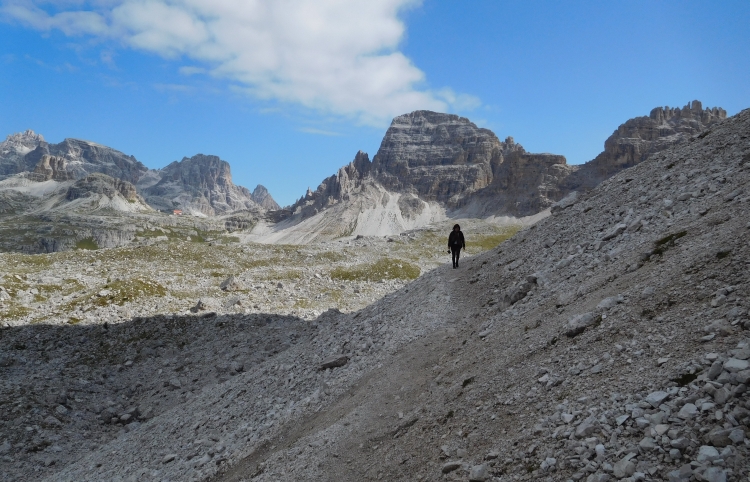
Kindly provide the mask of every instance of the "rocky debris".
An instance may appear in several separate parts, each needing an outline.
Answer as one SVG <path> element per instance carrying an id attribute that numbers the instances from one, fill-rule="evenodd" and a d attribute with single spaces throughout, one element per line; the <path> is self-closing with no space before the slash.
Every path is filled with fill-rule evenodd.
<path id="1" fill-rule="evenodd" d="M 747 428 L 749 410 L 747 389 L 750 340 L 745 329 L 749 292 L 746 204 L 750 200 L 742 195 L 725 204 L 723 192 L 735 192 L 750 181 L 741 159 L 750 155 L 750 142 L 745 134 L 750 124 L 750 110 L 712 126 L 709 134 L 652 157 L 606 181 L 554 217 L 546 218 L 492 251 L 466 261 L 463 274 L 446 269 L 438 286 L 449 285 L 452 305 L 461 313 L 446 328 L 409 344 L 363 384 L 325 412 L 339 421 L 306 432 L 294 443 L 262 457 L 263 469 L 257 480 L 470 480 L 473 468 L 484 464 L 494 480 L 718 480 L 739 481 L 749 477 Z M 389 411 L 421 414 L 417 422 L 397 438 L 379 438 Z M 398 325 L 394 310 L 403 303 L 420 310 L 421 302 L 410 288 L 372 308 Z M 537 282 L 516 304 L 488 303 L 524 282 L 529 272 L 537 274 Z M 255 472 L 238 461 L 237 472 L 230 470 L 219 481 Z M 562 337 L 570 323 L 583 321 L 584 329 L 573 337 Z M 687 189 L 701 194 L 678 202 L 674 192 Z M 602 237 L 620 224 L 616 235 L 602 242 Z M 426 316 L 420 312 L 409 317 L 416 324 Z M 667 210 L 664 199 L 674 200 Z M 638 220 L 638 229 L 627 229 Z"/>

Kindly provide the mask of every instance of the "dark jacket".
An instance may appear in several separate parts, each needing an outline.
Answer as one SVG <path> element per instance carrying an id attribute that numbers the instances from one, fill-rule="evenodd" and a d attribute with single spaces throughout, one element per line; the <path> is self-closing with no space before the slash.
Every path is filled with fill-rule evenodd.
<path id="1" fill-rule="evenodd" d="M 463 233 L 460 231 L 451 231 L 448 240 L 448 248 L 453 249 L 461 248 L 465 249 L 465 241 Z"/>

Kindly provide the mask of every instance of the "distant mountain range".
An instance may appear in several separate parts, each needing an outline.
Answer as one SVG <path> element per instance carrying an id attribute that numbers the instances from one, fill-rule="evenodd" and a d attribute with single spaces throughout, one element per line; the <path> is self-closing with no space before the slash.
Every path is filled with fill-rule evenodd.
<path id="1" fill-rule="evenodd" d="M 352 161 L 289 207 L 281 209 L 264 186 L 259 185 L 252 191 L 233 183 L 229 164 L 215 156 L 199 154 L 157 170 L 149 169 L 133 157 L 95 143 L 74 138 L 52 145 L 31 130 L 9 136 L 0 145 L 0 216 L 20 215 L 40 217 L 44 213 L 94 213 L 111 216 L 180 211 L 203 219 L 225 219 L 226 229 L 243 229 L 250 232 L 249 239 L 258 241 L 302 243 L 357 234 L 372 235 L 394 234 L 450 217 L 530 216 L 542 212 L 572 192 L 589 190 L 613 174 L 644 161 L 648 156 L 701 134 L 727 116 L 723 108 L 703 108 L 701 102 L 694 101 L 681 108 L 657 107 L 647 116 L 627 120 L 605 142 L 603 153 L 583 165 L 570 166 L 563 155 L 529 153 L 510 136 L 502 142 L 491 130 L 479 128 L 465 117 L 427 111 L 417 111 L 394 118 L 372 162 L 367 154 L 359 151 Z"/>
<path id="2" fill-rule="evenodd" d="M 80 180 L 93 173 L 98 173 L 134 185 L 136 190 L 146 203 L 155 209 L 170 212 L 177 208 L 187 214 L 210 216 L 226 214 L 242 210 L 257 210 L 280 209 L 264 186 L 258 185 L 254 192 L 233 184 L 229 164 L 215 156 L 198 155 L 174 162 L 162 169 L 155 170 L 149 169 L 133 157 L 111 148 L 87 141 L 75 139 L 66 139 L 58 144 L 48 144 L 42 136 L 30 131 L 11 135 L 0 145 L 0 181 L 15 176 L 25 177 L 36 182 L 52 181 L 63 182 Z"/>

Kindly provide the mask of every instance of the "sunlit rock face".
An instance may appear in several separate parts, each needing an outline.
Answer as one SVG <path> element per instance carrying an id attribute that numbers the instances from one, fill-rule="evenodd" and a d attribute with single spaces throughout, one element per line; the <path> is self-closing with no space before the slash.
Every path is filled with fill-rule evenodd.
<path id="1" fill-rule="evenodd" d="M 111 148 L 80 139 L 67 139 L 57 144 L 48 144 L 42 136 L 29 130 L 22 133 L 10 135 L 4 142 L 0 143 L 0 179 L 23 172 L 34 172 L 38 166 L 40 170 L 53 169 L 57 177 L 75 180 L 83 178 L 90 174 L 100 173 L 135 184 L 149 169 L 134 157 Z M 42 171 L 37 174 L 47 174 Z"/>
<path id="2" fill-rule="evenodd" d="M 624 169 L 634 166 L 643 161 L 651 155 L 683 142 L 710 129 L 712 125 L 726 118 L 726 111 L 719 107 L 703 108 L 700 101 L 695 100 L 682 108 L 658 107 L 653 109 L 649 115 L 633 118 L 620 125 L 605 142 L 603 151 L 593 160 L 583 165 L 564 182 L 564 190 L 568 191 L 593 188 L 605 179 Z"/>
<path id="3" fill-rule="evenodd" d="M 261 186 L 256 187 L 255 195 L 244 187 L 235 185 L 232 181 L 230 164 L 216 156 L 199 154 L 192 157 L 173 162 L 164 168 L 156 171 L 150 171 L 138 186 L 148 203 L 157 209 L 168 211 L 178 209 L 209 216 L 225 214 L 241 210 L 278 209 L 278 206 L 265 188 Z"/>

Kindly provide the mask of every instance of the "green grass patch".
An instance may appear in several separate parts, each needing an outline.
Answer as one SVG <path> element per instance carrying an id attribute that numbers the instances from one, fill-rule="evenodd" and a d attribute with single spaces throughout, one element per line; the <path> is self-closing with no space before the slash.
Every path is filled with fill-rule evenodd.
<path id="1" fill-rule="evenodd" d="M 331 272 L 331 278 L 336 280 L 357 281 L 377 281 L 387 279 L 401 279 L 410 280 L 415 279 L 420 276 L 421 271 L 419 267 L 404 260 L 387 258 L 383 258 L 374 263 L 358 265 L 350 267 L 338 267 Z"/>
<path id="2" fill-rule="evenodd" d="M 481 235 L 473 239 L 467 240 L 467 247 L 466 252 L 469 254 L 475 254 L 495 248 L 501 243 L 512 237 L 520 230 L 521 226 L 513 226 L 508 228 L 505 232 L 499 234 Z"/>
<path id="3" fill-rule="evenodd" d="M 76 242 L 76 249 L 85 250 L 95 250 L 99 249 L 98 245 L 93 238 L 86 238 Z"/>
<path id="4" fill-rule="evenodd" d="M 140 279 L 129 279 L 109 283 L 92 295 L 80 297 L 73 300 L 61 308 L 62 312 L 72 311 L 79 306 L 88 305 L 102 307 L 114 304 L 121 306 L 127 302 L 131 302 L 140 299 L 150 297 L 162 297 L 166 296 L 166 289 L 161 285 L 153 281 Z"/>
<path id="5" fill-rule="evenodd" d="M 11 319 L 23 317 L 31 314 L 32 310 L 25 306 L 15 305 L 11 305 L 9 308 L 3 311 L 0 311 L 1 317 L 4 318 Z"/>

